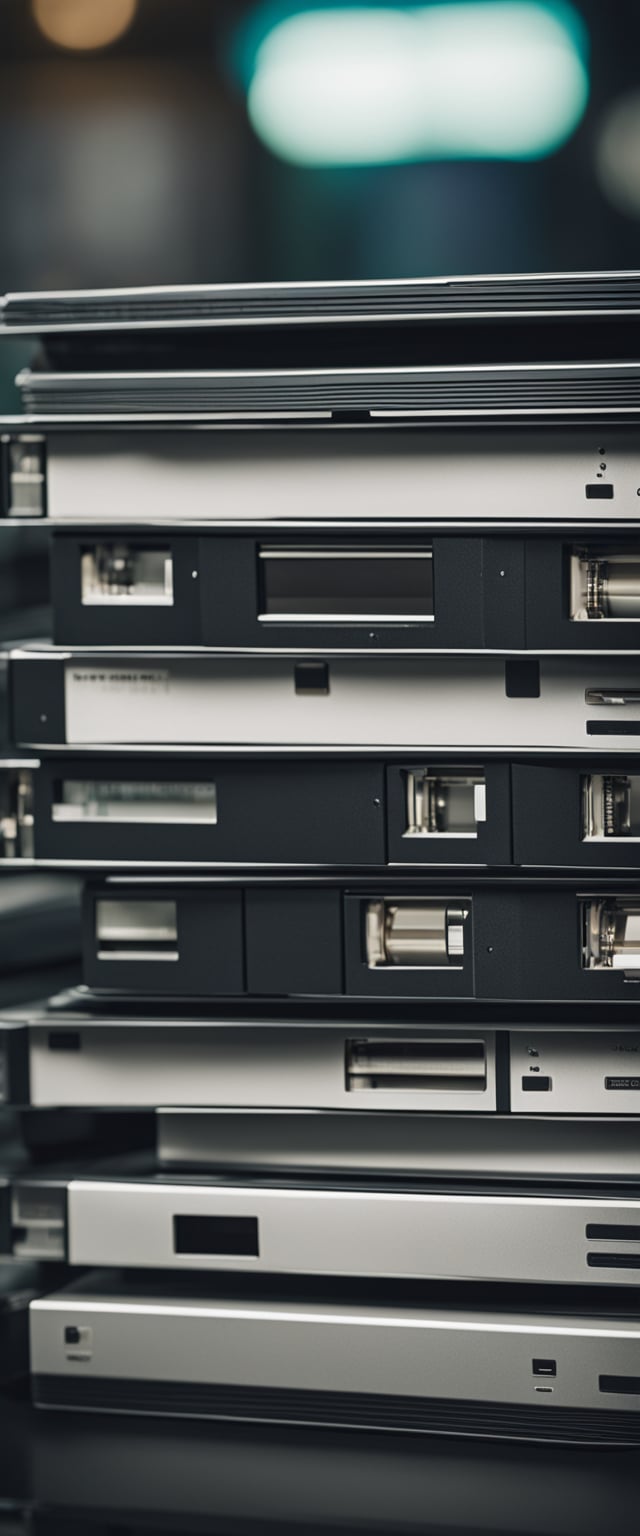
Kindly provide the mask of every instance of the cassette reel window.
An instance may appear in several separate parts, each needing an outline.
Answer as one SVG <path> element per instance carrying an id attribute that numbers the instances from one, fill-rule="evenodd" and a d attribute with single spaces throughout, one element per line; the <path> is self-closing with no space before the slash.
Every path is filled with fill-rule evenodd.
<path id="1" fill-rule="evenodd" d="M 393 623 L 424 623 L 434 620 L 433 557 L 431 548 L 394 548 L 373 545 L 369 547 L 260 547 L 260 621 L 266 623 Z"/>
<path id="2" fill-rule="evenodd" d="M 428 767 L 406 770 L 406 810 L 407 824 L 403 836 L 409 838 L 431 838 L 436 837 L 461 838 L 478 837 L 478 824 L 487 822 L 486 792 L 486 775 L 478 767 Z"/>
<path id="3" fill-rule="evenodd" d="M 636 980 L 640 979 L 640 898 L 607 897 L 600 899 L 592 899 L 584 903 L 583 967 L 590 970 L 621 971 L 628 977 Z"/>
<path id="4" fill-rule="evenodd" d="M 570 561 L 570 617 L 572 621 L 583 622 L 597 620 L 625 622 L 640 620 L 640 548 L 589 549 L 585 547 L 573 550 Z"/>
<path id="5" fill-rule="evenodd" d="M 384 899 L 367 903 L 365 918 L 366 956 L 368 968 L 433 969 L 462 968 L 465 956 L 465 926 L 469 913 L 469 904 L 432 901 Z"/>
<path id="6" fill-rule="evenodd" d="M 81 551 L 81 598 L 83 606 L 172 606 L 174 601 L 173 560 L 169 549 L 158 547 L 146 547 L 120 541 L 116 542 L 100 542 Z"/>
<path id="7" fill-rule="evenodd" d="M 613 773 L 594 773 L 583 777 L 582 784 L 583 841 L 603 842 L 608 841 L 640 841 L 640 774 Z"/>

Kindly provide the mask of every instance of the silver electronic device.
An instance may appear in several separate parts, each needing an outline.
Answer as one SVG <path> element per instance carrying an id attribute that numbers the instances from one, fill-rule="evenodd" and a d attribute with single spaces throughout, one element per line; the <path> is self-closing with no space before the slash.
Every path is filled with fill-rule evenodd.
<path id="1" fill-rule="evenodd" d="M 142 1166 L 136 1171 L 17 1176 L 12 1180 L 6 1251 L 23 1260 L 52 1260 L 78 1267 L 110 1267 L 167 1271 L 224 1271 L 242 1274 L 430 1280 L 594 1286 L 637 1284 L 640 1267 L 640 1199 L 635 1187 L 579 1184 L 471 1176 L 448 1181 L 427 1175 L 389 1179 L 356 1172 L 269 1176 L 255 1172 L 164 1172 Z"/>
<path id="2" fill-rule="evenodd" d="M 470 275 L 388 280 L 167 286 L 7 293 L 0 302 L 0 327 L 8 334 L 40 335 L 52 333 L 211 328 L 307 324 L 316 326 L 401 321 L 500 319 L 511 317 L 563 318 L 569 315 L 599 317 L 640 315 L 640 273 L 632 271 L 575 272 L 499 275 Z"/>
<path id="3" fill-rule="evenodd" d="M 339 422 L 341 416 L 357 414 L 371 427 L 415 419 L 435 422 L 510 419 L 515 422 L 583 419 L 634 421 L 640 413 L 640 365 L 637 361 L 548 363 L 477 363 L 470 365 L 371 367 L 325 367 L 227 370 L 194 369 L 94 372 L 54 372 L 24 368 L 16 378 L 26 417 L 33 424 L 50 419 L 135 422 L 145 419 L 240 422 Z"/>
<path id="4" fill-rule="evenodd" d="M 93 1011 L 79 992 L 74 1008 L 21 1009 L 0 1019 L 0 1084 L 3 1103 L 41 1108 L 149 1108 L 296 1111 L 342 1112 L 356 1122 L 371 1113 L 378 1117 L 419 1114 L 417 1136 L 428 1135 L 423 1118 L 427 1114 L 473 1117 L 603 1117 L 607 1122 L 640 1115 L 640 1030 L 606 1018 L 563 1027 L 561 1010 L 553 1023 L 540 1013 L 527 1023 L 517 1018 L 490 1026 L 459 1008 L 452 1019 L 444 1010 L 430 1025 L 396 1009 L 380 1019 L 378 1010 L 352 1018 L 264 1017 L 170 1016 L 148 1007 L 138 1018 L 122 1004 L 118 1012 Z"/>
<path id="5" fill-rule="evenodd" d="M 136 1288 L 102 1273 L 33 1303 L 30 1310 L 32 1390 L 38 1406 L 87 1410 L 362 1427 L 589 1444 L 637 1444 L 640 1437 L 640 1320 L 634 1311 L 574 1307 L 538 1291 L 526 1309 L 504 1300 L 500 1309 L 482 1309 L 470 1302 L 431 1301 L 424 1286 L 420 1301 L 302 1298 L 250 1290 L 243 1294 L 182 1288 L 172 1296 L 172 1286 Z"/>
<path id="6" fill-rule="evenodd" d="M 369 751 L 466 754 L 470 762 L 479 754 L 576 752 L 606 746 L 606 753 L 629 753 L 634 738 L 640 740 L 640 660 L 633 657 L 548 657 L 514 662 L 482 657 L 332 657 L 324 661 L 296 661 L 295 657 L 155 653 L 152 657 L 34 646 L 10 653 L 14 737 L 18 747 L 74 746 L 87 747 L 255 748 L 312 751 L 358 749 Z"/>
<path id="7" fill-rule="evenodd" d="M 602 526 L 637 524 L 640 450 L 634 426 L 618 423 L 606 411 L 576 426 L 557 419 L 548 425 L 457 424 L 448 428 L 377 416 L 375 432 L 350 421 L 259 419 L 194 423 L 138 420 L 121 427 L 112 419 L 94 425 L 65 419 L 48 422 L 16 416 L 0 420 L 6 481 L 5 512 L 11 519 L 47 520 L 58 525 L 245 526 L 255 524 L 301 531 L 318 525 L 356 531 L 436 525 Z"/>

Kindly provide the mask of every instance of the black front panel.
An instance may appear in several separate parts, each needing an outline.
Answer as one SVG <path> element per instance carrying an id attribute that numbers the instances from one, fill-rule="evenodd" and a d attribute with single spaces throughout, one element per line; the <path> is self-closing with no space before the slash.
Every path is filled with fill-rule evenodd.
<path id="1" fill-rule="evenodd" d="M 482 649 L 485 644 L 523 645 L 522 600 L 508 603 L 506 588 L 497 626 L 482 598 L 483 539 L 418 533 L 381 536 L 376 530 L 359 529 L 350 537 L 296 530 L 291 534 L 233 535 L 210 533 L 196 537 L 163 530 L 143 535 L 109 530 L 83 534 L 55 533 L 52 543 L 52 593 L 55 643 L 66 645 L 163 645 L 288 649 L 420 649 Z M 507 541 L 498 540 L 493 564 L 503 569 Z M 519 567 L 516 552 L 507 575 L 506 587 L 512 587 L 511 570 Z M 485 621 L 494 638 L 485 642 Z"/>
<path id="2" fill-rule="evenodd" d="M 243 925 L 243 896 L 241 890 L 211 890 L 170 888 L 168 892 L 114 884 L 94 893 L 90 888 L 85 893 L 83 932 L 83 969 L 85 982 L 92 987 L 172 995 L 232 995 L 244 992 Z"/>
<path id="3" fill-rule="evenodd" d="M 481 572 L 481 540 L 431 537 L 427 530 L 408 539 L 359 529 L 351 538 L 296 531 L 288 536 L 210 536 L 199 540 L 199 563 L 203 600 L 202 643 L 213 646 L 265 647 L 291 649 L 433 649 L 482 647 Z"/>
<path id="4" fill-rule="evenodd" d="M 618 757 L 614 760 L 605 757 L 578 759 L 572 757 L 555 763 L 514 763 L 512 770 L 514 837 L 514 862 L 519 866 L 636 870 L 640 869 L 640 757 Z"/>
<path id="5" fill-rule="evenodd" d="M 54 535 L 51 546 L 51 596 L 54 618 L 53 643 L 95 646 L 185 646 L 201 644 L 202 624 L 200 603 L 203 596 L 198 571 L 198 538 L 161 531 L 144 535 L 121 533 L 113 529 L 96 534 Z"/>
<path id="6" fill-rule="evenodd" d="M 605 652 L 637 649 L 640 643 L 640 539 L 632 533 L 557 536 L 441 533 L 425 527 L 395 535 L 360 526 L 352 533 L 294 529 L 288 536 L 281 532 L 185 534 L 164 528 L 144 533 L 108 529 L 53 533 L 51 559 L 54 641 L 60 645 L 197 646 L 284 650 L 472 650 Z"/>
<path id="7" fill-rule="evenodd" d="M 389 864 L 448 865 L 508 865 L 512 861 L 510 804 L 511 792 L 509 763 L 475 761 L 472 753 L 466 761 L 433 759 L 387 767 L 387 856 Z"/>
<path id="8" fill-rule="evenodd" d="M 136 753 L 92 754 L 57 754 L 14 768 L 0 764 L 0 802 L 7 825 L 18 815 L 17 837 L 4 836 L 3 858 L 119 865 L 226 865 L 346 868 L 498 869 L 637 870 L 640 863 L 640 756 L 608 756 L 505 761 L 433 756 L 396 762 L 340 758 L 188 756 Z"/>
<path id="9" fill-rule="evenodd" d="M 245 901 L 246 925 L 247 991 L 255 995 L 340 995 L 343 991 L 341 894 L 339 890 L 295 890 L 279 888 L 247 890 Z"/>
<path id="10" fill-rule="evenodd" d="M 349 997 L 388 999 L 464 999 L 553 1001 L 604 1004 L 616 1001 L 638 1005 L 640 998 L 640 884 L 551 885 L 541 882 L 529 887 L 430 880 L 403 885 L 387 880 L 361 886 L 280 884 L 259 886 L 109 883 L 86 891 L 84 980 L 92 987 L 158 995 L 211 997 L 217 995 Z"/>
<path id="11" fill-rule="evenodd" d="M 527 645 L 529 649 L 587 651 L 637 651 L 640 646 L 640 539 L 631 529 L 628 536 L 617 532 L 608 538 L 601 534 L 548 539 L 528 540 L 526 554 L 526 619 Z"/>
<path id="12" fill-rule="evenodd" d="M 12 658 L 9 670 L 11 709 L 11 736 L 14 741 L 50 744 L 64 742 L 66 738 L 64 683 L 64 664 L 54 654 L 49 660 L 33 656 Z"/>
<path id="13" fill-rule="evenodd" d="M 388 998 L 430 997 L 435 998 L 470 998 L 475 995 L 472 903 L 467 893 L 443 900 L 404 896 L 386 898 L 375 888 L 365 896 L 347 892 L 344 903 L 345 965 L 345 992 L 350 996 Z M 461 953 L 452 953 L 446 923 L 462 932 Z M 396 914 L 405 921 L 397 926 L 398 942 L 394 945 L 391 925 Z M 426 918 L 425 930 L 419 927 L 422 915 Z M 413 914 L 417 915 L 416 927 L 411 927 Z"/>
<path id="14" fill-rule="evenodd" d="M 35 773 L 35 856 L 42 859 L 101 860 L 113 862 L 290 864 L 379 865 L 385 862 L 384 775 L 383 764 L 368 762 L 227 759 L 147 757 L 105 757 L 93 754 L 82 757 L 59 757 L 45 761 Z"/>

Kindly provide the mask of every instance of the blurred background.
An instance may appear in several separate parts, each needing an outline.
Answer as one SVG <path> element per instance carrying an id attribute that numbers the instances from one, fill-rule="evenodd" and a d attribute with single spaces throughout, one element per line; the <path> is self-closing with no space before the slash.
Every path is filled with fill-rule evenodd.
<path id="1" fill-rule="evenodd" d="M 252 280 L 391 277 L 425 274 L 637 266 L 640 223 L 640 10 L 636 0 L 573 0 L 573 4 L 475 0 L 421 5 L 254 0 L 0 0 L 0 167 L 3 213 L 0 229 L 0 289 Z"/>
<path id="2" fill-rule="evenodd" d="M 635 0 L 462 0 L 409 6 L 384 0 L 106 0 L 0 0 L 0 290 L 226 281 L 328 279 L 640 266 L 640 8 Z M 36 537 L 7 530 L 0 547 L 0 628 L 7 584 L 23 604 L 39 605 L 46 596 L 46 574 Z M 24 345 L 6 342 L 0 348 L 0 411 L 17 409 L 13 377 L 28 355 Z"/>

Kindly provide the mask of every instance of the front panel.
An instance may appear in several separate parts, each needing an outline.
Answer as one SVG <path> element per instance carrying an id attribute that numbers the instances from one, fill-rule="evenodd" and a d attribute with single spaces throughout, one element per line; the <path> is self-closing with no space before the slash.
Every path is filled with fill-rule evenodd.
<path id="1" fill-rule="evenodd" d="M 435 755 L 398 761 L 324 756 L 317 762 L 297 755 L 217 757 L 202 752 L 170 756 L 148 753 L 56 754 L 0 760 L 0 853 L 8 862 L 137 865 L 399 867 L 497 867 L 636 871 L 640 841 L 640 759 L 633 754 L 502 761 L 491 758 Z"/>
<path id="2" fill-rule="evenodd" d="M 84 980 L 90 987 L 181 996 L 212 996 L 243 992 L 256 996 L 347 996 L 382 1000 L 459 998 L 636 1003 L 640 973 L 640 899 L 634 887 L 593 885 L 580 888 L 539 885 L 527 888 L 470 883 L 452 888 L 450 882 L 390 887 L 388 880 L 367 887 L 268 885 L 242 888 L 184 881 L 180 884 L 113 882 L 86 890 L 84 914 Z"/>
<path id="3" fill-rule="evenodd" d="M 20 1036 L 31 1085 L 30 1102 L 35 1106 L 154 1107 L 158 1106 L 340 1109 L 353 1113 L 390 1111 L 483 1114 L 499 1111 L 530 1116 L 570 1115 L 618 1117 L 640 1115 L 640 1032 L 630 1027 L 564 1029 L 541 1022 L 495 1031 L 479 1023 L 442 1020 L 440 1027 L 402 1021 L 394 1018 L 315 1023 L 308 1020 L 221 1023 L 80 1021 L 71 1016 L 31 1024 Z M 23 1102 L 29 1083 L 10 1085 L 9 1103 Z"/>
<path id="4" fill-rule="evenodd" d="M 295 1182 L 303 1169 L 322 1182 L 328 1175 L 366 1180 L 371 1176 L 434 1178 L 468 1188 L 468 1178 L 497 1180 L 510 1186 L 516 1180 L 531 1188 L 532 1182 L 552 1190 L 610 1194 L 612 1185 L 636 1197 L 640 1179 L 640 1141 L 637 1118 L 546 1117 L 539 1113 L 509 1115 L 384 1113 L 292 1111 L 165 1109 L 158 1113 L 157 1157 L 170 1174 L 183 1169 L 190 1177 L 196 1165 L 217 1177 L 222 1173 L 239 1180 L 268 1177 Z"/>
<path id="5" fill-rule="evenodd" d="M 384 766 L 376 761 L 215 759 L 202 755 L 183 757 L 93 754 L 89 756 L 59 755 L 31 764 L 0 766 L 0 794 L 6 802 L 4 852 L 6 858 L 117 864 L 163 864 L 378 865 L 386 863 Z M 508 803 L 498 810 L 497 796 L 491 798 L 492 823 L 508 827 Z M 425 850 L 432 845 L 420 839 Z"/>
<path id="6" fill-rule="evenodd" d="M 97 535 L 56 535 L 52 542 L 52 595 L 56 643 L 79 645 L 202 645 L 233 648 L 301 650 L 406 650 L 481 649 L 485 643 L 482 591 L 483 540 L 462 537 L 444 538 L 424 528 L 414 534 L 380 534 L 373 525 L 346 536 L 319 530 L 299 536 L 265 532 L 263 536 L 218 534 L 196 537 L 167 532 L 161 536 L 126 533 L 116 537 L 106 528 Z M 518 623 L 511 635 L 505 626 L 505 644 L 519 645 Z M 518 544 L 514 541 L 514 581 L 517 575 Z M 515 592 L 522 609 L 522 581 Z"/>
<path id="7" fill-rule="evenodd" d="M 14 740 L 21 746 L 69 745 L 248 746 L 328 749 L 361 748 L 373 750 L 462 753 L 474 762 L 477 753 L 586 751 L 606 746 L 607 753 L 628 752 L 634 737 L 640 737 L 640 664 L 632 658 L 553 658 L 508 660 L 469 658 L 333 658 L 320 660 L 197 656 L 177 659 L 170 652 L 146 659 L 97 655 L 25 650 L 11 654 Z"/>
<path id="8" fill-rule="evenodd" d="M 625 1438 L 618 1416 L 623 1412 L 626 1435 L 637 1441 L 640 1403 L 640 1348 L 637 1321 L 586 1315 L 579 1321 L 552 1315 L 458 1313 L 396 1308 L 295 1302 L 172 1301 L 166 1298 L 83 1294 L 73 1289 L 31 1304 L 31 1356 L 35 1402 L 43 1406 L 76 1406 L 219 1417 L 358 1424 L 515 1437 L 586 1440 Z M 483 1414 L 452 1416 L 441 1405 L 479 1404 Z M 502 1413 L 488 1412 L 488 1404 L 502 1405 Z"/>
<path id="9" fill-rule="evenodd" d="M 631 1284 L 640 1272 L 640 1202 L 604 1192 L 599 1198 L 488 1185 L 477 1180 L 464 1192 L 422 1186 L 386 1188 L 334 1185 L 329 1174 L 322 1185 L 305 1183 L 275 1189 L 257 1181 L 188 1181 L 188 1177 L 111 1180 L 71 1176 L 61 1191 L 60 1249 L 51 1247 L 51 1235 L 58 1232 L 55 1209 L 48 1229 L 41 1218 L 58 1191 L 44 1181 L 18 1179 L 12 1183 L 10 1253 L 63 1259 L 71 1265 L 160 1270 L 348 1276 L 592 1285 Z"/>
<path id="10" fill-rule="evenodd" d="M 360 521 L 396 525 L 403 520 L 503 523 L 609 524 L 613 519 L 636 523 L 640 460 L 636 431 L 606 422 L 607 426 L 501 428 L 488 425 L 482 432 L 457 426 L 455 431 L 378 424 L 378 430 L 286 428 L 227 430 L 222 426 L 190 432 L 164 423 L 156 431 L 138 427 L 125 432 L 110 423 L 102 430 L 51 430 L 37 437 L 15 434 L 12 445 L 12 472 L 17 484 L 9 493 L 9 512 L 20 517 L 26 497 L 28 515 L 47 515 L 56 523 L 100 524 L 265 522 L 305 526 L 330 519 L 337 527 Z M 18 476 L 31 473 L 42 478 L 29 489 Z"/>
<path id="11" fill-rule="evenodd" d="M 514 859 L 517 864 L 542 867 L 618 868 L 636 872 L 639 862 L 640 836 L 640 760 L 631 753 L 614 761 L 606 756 L 552 763 L 515 763 L 512 770 L 514 833 Z"/>
<path id="12" fill-rule="evenodd" d="M 79 646 L 209 646 L 218 648 L 308 652 L 448 651 L 621 652 L 637 650 L 640 618 L 640 539 L 621 530 L 551 538 L 540 535 L 445 533 L 424 521 L 412 532 L 382 533 L 372 521 L 340 536 L 328 524 L 287 534 L 266 528 L 261 534 L 217 532 L 199 536 L 173 531 L 114 533 L 112 524 L 92 534 L 55 533 L 50 547 L 55 644 Z"/>

